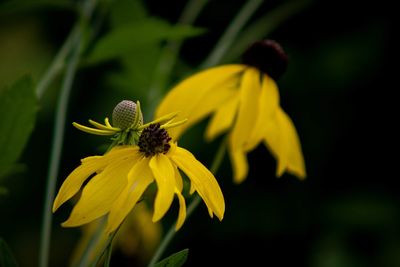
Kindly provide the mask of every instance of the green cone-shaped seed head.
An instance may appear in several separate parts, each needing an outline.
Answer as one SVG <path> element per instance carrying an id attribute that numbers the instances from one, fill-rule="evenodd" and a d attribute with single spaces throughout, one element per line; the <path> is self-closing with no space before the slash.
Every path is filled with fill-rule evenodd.
<path id="1" fill-rule="evenodd" d="M 143 123 L 143 117 L 139 107 L 138 106 L 135 102 L 128 100 L 123 100 L 117 104 L 113 111 L 112 118 L 113 126 L 124 130 L 128 128 L 141 126 Z"/>

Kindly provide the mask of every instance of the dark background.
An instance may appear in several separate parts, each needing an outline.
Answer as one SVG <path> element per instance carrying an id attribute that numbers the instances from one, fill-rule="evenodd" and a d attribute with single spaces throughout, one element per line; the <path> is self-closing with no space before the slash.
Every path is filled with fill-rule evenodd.
<path id="1" fill-rule="evenodd" d="M 308 175 L 303 183 L 286 174 L 279 179 L 275 178 L 275 160 L 263 146 L 249 154 L 250 170 L 248 179 L 242 185 L 234 185 L 231 181 L 230 162 L 226 159 L 217 175 L 225 196 L 226 212 L 223 222 L 209 219 L 203 204 L 186 222 L 166 254 L 189 248 L 189 257 L 186 266 L 279 266 L 341 267 L 352 266 L 400 266 L 400 202 L 397 184 L 397 132 L 394 128 L 398 120 L 395 116 L 397 83 L 396 76 L 398 51 L 394 26 L 395 10 L 388 1 L 367 3 L 362 1 L 332 1 L 312 1 L 307 7 L 283 23 L 267 37 L 279 41 L 290 57 L 287 73 L 278 81 L 281 95 L 281 105 L 294 121 L 301 139 Z M 41 211 L 57 89 L 56 85 L 46 95 L 41 105 L 37 125 L 21 160 L 27 164 L 26 171 L 8 178 L 6 184 L 10 192 L 8 196 L 0 199 L 1 221 L 0 235 L 8 242 L 21 266 L 35 266 L 38 251 Z M 38 79 L 48 65 L 52 56 L 63 41 L 75 18 L 72 12 L 58 9 L 49 8 L 0 14 L 0 87 L 26 72 L 30 72 Z M 110 114 L 114 105 L 122 98 L 140 98 L 132 91 L 128 96 L 125 89 L 110 90 L 111 83 L 105 78 L 110 72 L 119 72 L 121 65 L 114 63 L 80 69 L 71 99 L 68 117 L 70 121 L 83 121 L 90 117 L 98 119 Z M 182 70 L 196 67 L 206 56 L 245 1 L 211 1 L 194 25 L 209 29 L 205 35 L 186 41 L 181 53 L 182 62 L 170 84 L 179 80 Z M 95 152 L 105 140 L 84 135 L 67 126 L 60 177 L 64 177 L 76 166 L 78 159 Z M 66 218 L 66 214 L 55 216 L 53 242 L 52 266 L 63 266 L 78 235 L 62 229 L 57 225 Z M 175 23 L 186 1 L 153 1 L 145 1 L 149 13 Z M 182 141 L 204 162 L 209 163 L 218 142 L 205 145 L 189 143 L 188 138 Z M 278 5 L 283 1 L 266 1 L 256 13 L 252 21 Z M 112 260 L 111 266 L 131 266 L 136 261 L 117 254 Z M 204 124 L 188 132 L 188 136 L 199 136 Z M 173 211 L 163 221 L 166 227 L 176 217 Z M 6 48 L 2 40 L 12 40 L 12 45 Z"/>

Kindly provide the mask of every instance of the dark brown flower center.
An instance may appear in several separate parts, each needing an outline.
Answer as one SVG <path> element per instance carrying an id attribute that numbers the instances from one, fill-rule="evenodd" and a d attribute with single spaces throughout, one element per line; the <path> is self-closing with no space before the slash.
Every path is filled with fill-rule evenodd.
<path id="1" fill-rule="evenodd" d="M 288 57 L 280 45 L 280 44 L 275 41 L 271 40 L 262 40 L 254 43 L 245 51 L 242 57 L 242 61 L 244 64 L 252 66 L 257 68 L 275 80 L 279 79 L 286 70 L 288 63 Z"/>
<path id="2" fill-rule="evenodd" d="M 155 124 L 152 124 L 143 130 L 140 136 L 138 141 L 139 151 L 143 153 L 146 157 L 153 156 L 160 153 L 164 154 L 168 152 L 170 148 L 170 144 L 171 138 L 166 130 L 161 128 L 159 123 Z"/>

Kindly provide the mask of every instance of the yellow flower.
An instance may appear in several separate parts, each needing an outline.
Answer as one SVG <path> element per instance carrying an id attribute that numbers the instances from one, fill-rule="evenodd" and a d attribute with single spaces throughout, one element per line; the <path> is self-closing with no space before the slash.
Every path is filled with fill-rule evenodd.
<path id="1" fill-rule="evenodd" d="M 175 86 L 166 96 L 157 108 L 155 118 L 160 117 L 174 110 L 180 111 L 177 118 L 187 118 L 188 122 L 184 126 L 170 130 L 170 136 L 176 139 L 188 128 L 208 116 L 212 116 L 205 133 L 206 140 L 211 140 L 222 133 L 229 131 L 229 141 L 228 150 L 233 165 L 234 181 L 240 183 L 246 178 L 248 171 L 248 166 L 246 154 L 261 143 L 265 144 L 277 160 L 276 176 L 280 176 L 286 171 L 302 179 L 306 176 L 305 166 L 298 135 L 292 121 L 280 106 L 279 93 L 276 83 L 269 75 L 250 65 L 238 64 L 231 64 L 207 69 L 185 79 Z"/>
<path id="2" fill-rule="evenodd" d="M 155 183 L 158 189 L 155 197 L 152 221 L 155 222 L 161 219 L 169 209 L 176 194 L 179 202 L 179 211 L 176 229 L 181 228 L 186 216 L 186 207 L 185 200 L 182 194 L 183 184 L 180 171 L 184 172 L 189 178 L 191 183 L 191 193 L 196 191 L 204 201 L 211 217 L 215 214 L 221 221 L 223 217 L 225 208 L 224 199 L 220 188 L 213 174 L 204 166 L 188 151 L 180 147 L 170 138 L 166 129 L 181 124 L 181 122 L 172 123 L 172 121 L 176 114 L 170 114 L 150 123 L 131 130 L 140 132 L 137 145 L 126 145 L 116 146 L 103 156 L 93 156 L 82 159 L 82 164 L 68 176 L 62 185 L 53 203 L 53 213 L 57 210 L 61 205 L 71 198 L 83 187 L 81 197 L 73 209 L 68 220 L 61 224 L 66 227 L 80 226 L 108 214 L 107 233 L 115 231 L 135 205 L 141 200 L 143 194 L 150 184 Z M 94 176 L 83 186 L 86 180 L 93 175 Z"/>

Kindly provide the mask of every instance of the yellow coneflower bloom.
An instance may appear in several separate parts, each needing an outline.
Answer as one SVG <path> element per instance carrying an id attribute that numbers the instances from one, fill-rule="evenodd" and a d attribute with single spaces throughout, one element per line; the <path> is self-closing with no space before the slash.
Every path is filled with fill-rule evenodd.
<path id="1" fill-rule="evenodd" d="M 259 144 L 264 143 L 277 160 L 277 176 L 281 176 L 286 171 L 302 179 L 306 176 L 304 161 L 298 136 L 292 121 L 280 106 L 279 93 L 276 83 L 268 74 L 263 72 L 261 65 L 249 63 L 251 64 L 235 64 L 216 67 L 205 70 L 187 78 L 175 86 L 166 96 L 157 108 L 155 118 L 161 117 L 175 109 L 180 112 L 177 118 L 187 118 L 188 122 L 180 128 L 172 129 L 169 134 L 176 139 L 188 128 L 208 116 L 212 116 L 205 134 L 206 140 L 211 140 L 223 132 L 229 131 L 229 143 L 228 150 L 233 165 L 234 181 L 240 183 L 246 178 L 248 171 L 248 166 L 246 154 Z"/>
<path id="2" fill-rule="evenodd" d="M 196 191 L 204 201 L 211 217 L 215 214 L 221 221 L 223 217 L 225 208 L 224 199 L 220 188 L 213 174 L 205 167 L 188 151 L 178 146 L 173 142 L 166 129 L 182 124 L 182 122 L 171 122 L 177 114 L 170 114 L 149 124 L 132 126 L 132 124 L 127 124 L 126 129 L 117 130 L 118 139 L 123 144 L 138 139 L 137 145 L 123 145 L 115 146 L 103 156 L 92 156 L 83 159 L 81 165 L 72 172 L 63 183 L 53 203 L 53 212 L 77 193 L 88 178 L 94 175 L 83 188 L 81 197 L 74 207 L 68 219 L 62 225 L 66 227 L 80 226 L 108 214 L 107 233 L 110 233 L 117 229 L 127 215 L 138 202 L 149 185 L 155 182 L 158 187 L 154 203 L 154 212 L 152 218 L 154 222 L 160 220 L 170 207 L 176 194 L 180 205 L 176 229 L 181 228 L 186 216 L 186 207 L 185 200 L 182 195 L 183 184 L 179 169 L 189 177 L 191 184 L 191 192 Z M 126 139 L 120 139 L 123 132 Z M 138 138 L 134 137 L 137 132 Z"/>

